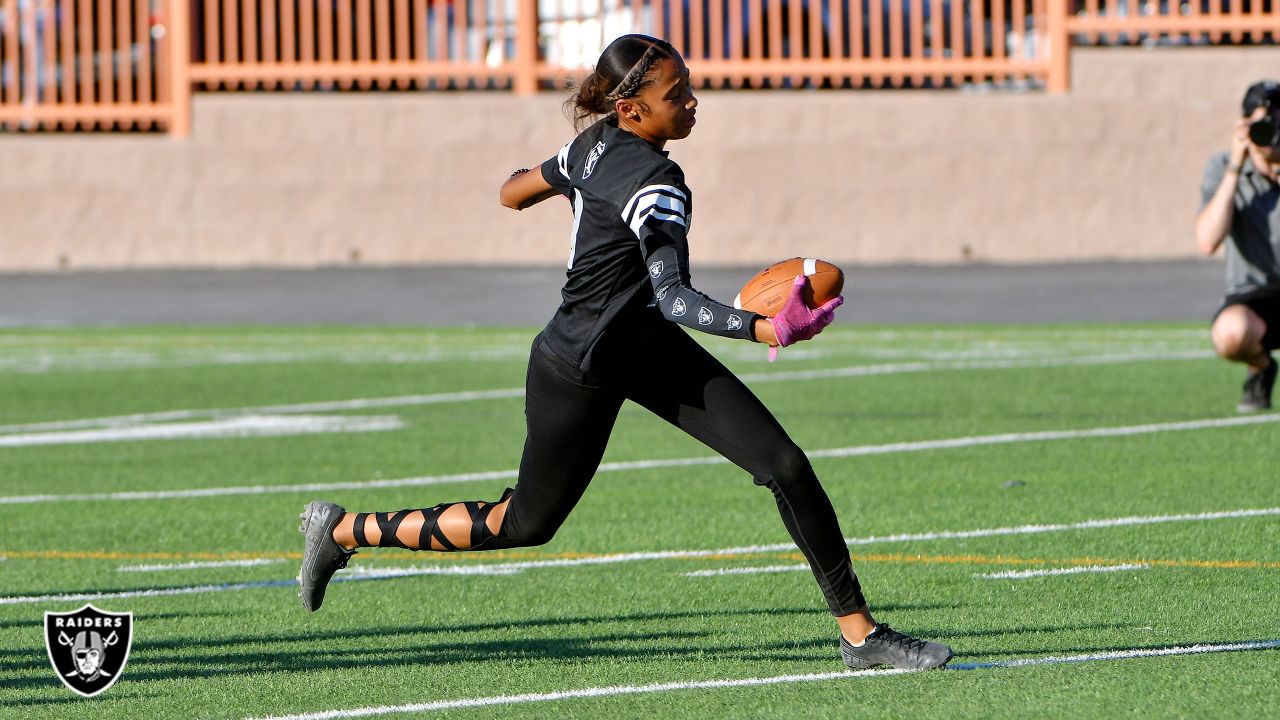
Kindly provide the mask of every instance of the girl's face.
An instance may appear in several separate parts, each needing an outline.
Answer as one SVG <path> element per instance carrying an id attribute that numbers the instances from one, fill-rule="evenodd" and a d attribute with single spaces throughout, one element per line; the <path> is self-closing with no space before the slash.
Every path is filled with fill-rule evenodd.
<path id="1" fill-rule="evenodd" d="M 654 63 L 655 82 L 631 98 L 619 100 L 616 107 L 621 124 L 627 129 L 660 149 L 666 141 L 687 138 L 694 126 L 697 101 L 691 88 L 689 72 L 682 58 L 678 56 L 671 58 L 663 58 Z"/>

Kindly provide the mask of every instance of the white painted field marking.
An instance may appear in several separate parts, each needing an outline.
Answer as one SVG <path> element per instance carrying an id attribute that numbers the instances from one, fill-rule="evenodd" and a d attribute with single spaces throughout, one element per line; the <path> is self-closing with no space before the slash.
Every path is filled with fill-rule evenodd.
<path id="1" fill-rule="evenodd" d="M 642 561 L 742 555 L 796 550 L 792 542 L 716 549 L 636 552 L 586 557 L 469 565 L 463 570 L 434 567 L 404 567 L 376 568 L 357 566 L 333 578 L 332 583 L 376 580 L 423 575 L 475 574 L 506 575 L 537 568 L 603 565 Z M 844 541 L 850 546 L 910 541 L 1001 536 L 1167 523 L 1273 516 L 1280 515 L 1280 507 L 1177 515 L 1121 517 L 1052 525 L 1038 525 L 853 538 Z M 296 579 L 283 580 L 88 593 L 37 595 L 0 596 L 0 605 L 23 604 L 208 593 L 266 588 L 296 586 Z"/>
<path id="2" fill-rule="evenodd" d="M 1189 514 L 1118 517 L 1120 518 L 1086 520 L 1073 523 L 1042 525 L 1029 525 L 961 531 L 946 531 L 851 538 L 845 539 L 848 545 L 863 545 L 889 542 L 922 541 L 1035 534 L 1076 530 L 1087 530 L 1116 527 L 1254 517 L 1280 516 L 1280 507 L 1258 509 L 1249 509 Z"/>
<path id="3" fill-rule="evenodd" d="M 525 568 L 522 563 L 497 563 L 491 564 L 442 565 L 428 567 L 383 567 L 353 566 L 349 568 L 351 574 L 346 576 L 353 580 L 371 580 L 426 575 L 475 575 L 492 576 L 513 575 L 522 572 Z M 342 576 L 338 576 L 332 581 L 340 581 Z"/>
<path id="4" fill-rule="evenodd" d="M 713 569 L 700 570 L 683 573 L 686 577 L 707 577 L 727 575 L 761 574 L 800 571 L 810 571 L 810 566 L 803 564 L 784 565 Z"/>
<path id="5" fill-rule="evenodd" d="M 1270 414 L 1176 422 L 1075 430 L 1001 434 L 982 436 L 973 436 L 939 440 L 910 442 L 821 450 L 808 453 L 809 457 L 831 458 L 878 454 L 1017 443 L 1089 438 L 1121 437 L 1146 434 L 1233 427 L 1280 422 L 1280 415 Z"/>
<path id="6" fill-rule="evenodd" d="M 57 355 L 47 351 L 35 353 L 26 348 L 9 351 L 0 356 L 0 373 L 43 374 L 55 371 L 93 371 L 147 368 L 186 368 L 208 366 L 276 365 L 315 362 L 334 362 L 348 364 L 386 364 L 391 365 L 454 362 L 516 361 L 528 357 L 528 340 L 515 346 L 457 350 L 446 348 L 419 350 L 389 351 L 376 348 L 366 351 L 329 351 L 295 352 L 296 344 L 285 350 L 251 348 L 210 352 L 162 352 L 133 348 L 120 348 L 105 352 L 81 351 L 74 349 L 59 349 Z M 381 338 L 370 338 L 369 343 L 381 342 Z"/>
<path id="7" fill-rule="evenodd" d="M 175 571 L 198 569 L 208 569 L 230 567 L 253 567 L 273 564 L 284 563 L 283 559 L 258 558 L 252 559 L 221 561 L 207 561 L 172 564 L 126 565 L 117 567 L 117 572 L 152 572 Z"/>
<path id="8" fill-rule="evenodd" d="M 239 417 L 201 422 L 188 422 L 134 425 L 90 430 L 80 430 L 0 435 L 0 448 L 145 440 L 205 438 L 255 437 L 388 431 L 401 429 L 405 426 L 398 416 L 328 416 L 314 415 L 292 416 L 268 415 L 248 415 Z"/>
<path id="9" fill-rule="evenodd" d="M 185 595 L 279 587 L 297 587 L 296 579 L 224 584 L 142 589 L 136 590 L 69 593 L 35 596 L 14 596 L 0 597 L 0 605 L 10 605 L 67 602 L 79 602 L 91 600 L 158 597 Z"/>
<path id="10" fill-rule="evenodd" d="M 417 395 L 222 409 L 178 410 L 73 420 L 7 425 L 0 425 L 0 434 L 80 429 L 211 418 L 232 417 L 254 414 L 289 414 L 442 404 L 518 398 L 524 397 L 523 387 Z M 1076 357 L 1037 357 L 1015 360 L 970 360 L 946 362 L 916 362 L 855 366 L 822 370 L 743 374 L 739 376 L 744 382 L 760 383 L 857 377 L 933 371 L 1007 369 L 1080 365 L 1116 364 L 1139 361 L 1206 359 L 1212 357 L 1211 353 L 1198 351 L 1150 354 L 1127 353 Z"/>
<path id="11" fill-rule="evenodd" d="M 1167 423 L 1076 430 L 1015 433 L 859 446 L 810 451 L 806 454 L 811 458 L 837 458 L 994 445 L 1090 438 L 1101 438 L 1232 427 L 1280 422 L 1280 414 L 1265 414 Z M 218 496 L 284 493 L 305 493 L 423 486 L 483 481 L 518 480 L 518 471 L 514 469 L 395 479 L 264 486 L 236 486 L 181 490 L 125 491 L 110 493 L 51 494 L 0 497 L 0 505 L 59 502 L 153 500 Z M 718 456 L 646 460 L 603 463 L 597 473 L 728 464 L 725 458 Z"/>
<path id="12" fill-rule="evenodd" d="M 1099 565 L 1035 570 L 1007 571 L 992 573 L 975 574 L 973 577 L 981 579 L 1023 579 L 1036 577 L 1090 573 L 1104 573 L 1150 569 L 1150 565 L 1143 563 L 1133 563 L 1134 564 Z"/>
<path id="13" fill-rule="evenodd" d="M 1137 362 L 1192 360 L 1209 359 L 1215 356 L 1209 351 L 1182 351 L 1165 353 L 1127 353 L 1074 357 L 1036 357 L 1023 359 L 935 361 L 871 365 L 804 371 L 786 371 L 738 375 L 745 382 L 770 382 L 826 379 L 920 372 L 1038 368 L 1114 364 Z"/>
<path id="14" fill-rule="evenodd" d="M 441 404 L 524 397 L 523 388 L 455 392 L 434 394 L 319 402 L 220 409 L 178 410 L 105 417 L 0 426 L 0 433 L 8 433 L 79 429 L 124 426 L 156 422 L 169 422 L 210 418 L 238 417 L 246 415 L 281 415 Z"/>
<path id="15" fill-rule="evenodd" d="M 319 711 L 292 715 L 267 716 L 258 720 L 326 720 L 492 706 L 513 705 L 576 699 L 663 693 L 840 680 L 883 678 L 923 671 L 911 671 L 891 669 L 834 672 L 735 679 L 719 679 L 622 686 L 603 686 L 548 692 L 441 700 L 408 704 Z M 1148 649 L 1140 648 L 1110 652 L 1065 656 L 1048 656 L 979 663 L 962 663 L 948 666 L 945 671 L 968 671 L 1003 668 L 1019 668 L 1043 665 L 1096 662 L 1211 653 L 1267 650 L 1280 647 L 1280 640 Z"/>
<path id="16" fill-rule="evenodd" d="M 845 538 L 846 544 L 852 546 L 902 542 L 1005 536 L 1169 523 L 1271 516 L 1280 516 L 1280 507 L 1193 514 L 1153 516 L 1135 516 L 1105 519 L 1095 519 L 1066 524 L 1021 526 L 855 538 Z M 682 550 L 621 553 L 580 558 L 567 558 L 499 563 L 469 566 L 474 570 L 494 574 L 509 574 L 530 569 L 614 564 L 641 561 L 741 555 L 796 550 L 794 543 L 780 543 L 704 550 Z M 347 577 L 353 580 L 369 580 L 432 574 L 440 574 L 432 568 L 402 567 L 398 568 L 362 568 Z M 808 570 L 808 565 L 794 565 L 795 569 Z"/>

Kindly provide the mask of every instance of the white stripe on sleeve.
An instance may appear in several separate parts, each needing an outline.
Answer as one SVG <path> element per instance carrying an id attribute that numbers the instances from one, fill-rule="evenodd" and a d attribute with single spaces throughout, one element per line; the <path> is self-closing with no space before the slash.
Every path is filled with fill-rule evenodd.
<path id="1" fill-rule="evenodd" d="M 684 203 L 669 196 L 657 193 L 653 193 L 642 198 L 637 205 L 635 213 L 630 223 L 630 227 L 634 234 L 639 238 L 641 226 L 651 217 L 659 221 L 667 221 L 676 223 L 682 226 L 686 226 L 684 215 Z"/>
<path id="2" fill-rule="evenodd" d="M 656 184 L 643 187 L 636 191 L 626 204 L 621 215 L 623 221 L 631 225 L 633 215 L 642 198 L 652 194 L 659 193 L 667 195 L 674 199 L 679 201 L 679 214 L 683 216 L 685 212 L 684 207 L 687 200 L 686 194 L 675 186 Z"/>
<path id="3" fill-rule="evenodd" d="M 557 156 L 559 170 L 566 179 L 570 179 L 567 164 L 568 156 L 571 144 L 572 143 L 565 145 L 559 152 Z"/>

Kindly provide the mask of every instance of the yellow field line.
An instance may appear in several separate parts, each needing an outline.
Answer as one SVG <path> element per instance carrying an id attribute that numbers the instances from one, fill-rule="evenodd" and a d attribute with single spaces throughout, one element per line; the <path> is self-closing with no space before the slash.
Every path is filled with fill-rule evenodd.
<path id="1" fill-rule="evenodd" d="M 1156 559 L 1114 559 L 1089 557 L 1061 559 L 996 555 L 933 555 L 898 553 L 857 553 L 850 555 L 855 562 L 874 562 L 937 565 L 1012 565 L 1095 566 L 1143 564 L 1155 567 L 1223 569 L 1280 569 L 1280 562 L 1248 560 Z M 299 560 L 302 554 L 297 552 L 154 552 L 148 553 L 109 551 L 12 551 L 0 550 L 0 556 L 17 559 L 100 560 L 215 560 L 272 559 Z M 493 551 L 478 553 L 400 555 L 397 560 L 410 559 L 429 562 L 456 561 L 595 559 L 608 558 L 611 554 L 568 552 L 550 553 L 522 551 Z M 730 553 L 670 558 L 672 559 L 700 561 L 719 560 L 805 560 L 799 552 Z"/>

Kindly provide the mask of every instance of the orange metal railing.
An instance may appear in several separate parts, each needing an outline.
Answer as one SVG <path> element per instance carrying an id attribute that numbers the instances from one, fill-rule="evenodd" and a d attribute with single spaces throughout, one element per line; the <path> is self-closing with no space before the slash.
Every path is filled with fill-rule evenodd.
<path id="1" fill-rule="evenodd" d="M 683 53 L 702 87 L 759 88 L 957 87 L 967 83 L 1021 84 L 1065 93 L 1069 85 L 1069 52 L 1072 44 L 1149 44 L 1274 43 L 1280 31 L 1280 0 L 61 0 L 0 0 L 0 129 L 162 129 L 180 137 L 188 132 L 191 90 L 385 90 L 496 89 L 528 94 L 581 74 L 611 37 L 637 31 L 667 38 Z"/>
<path id="2" fill-rule="evenodd" d="M 157 0 L 0 0 L 0 129 L 41 129 L 152 128 L 160 125 L 178 134 L 185 134 L 189 119 L 189 84 L 186 80 L 185 3 Z"/>
<path id="3" fill-rule="evenodd" d="M 194 0 L 192 21 L 195 58 L 190 77 L 206 89 L 409 89 L 446 87 L 505 88 L 512 83 L 518 68 L 517 37 L 533 28 L 521 26 L 529 14 L 520 15 L 517 2 L 460 0 Z"/>

